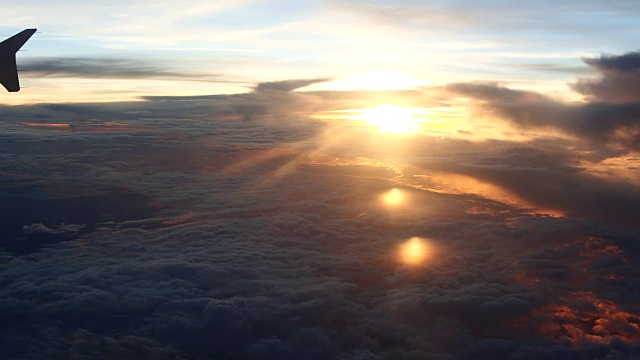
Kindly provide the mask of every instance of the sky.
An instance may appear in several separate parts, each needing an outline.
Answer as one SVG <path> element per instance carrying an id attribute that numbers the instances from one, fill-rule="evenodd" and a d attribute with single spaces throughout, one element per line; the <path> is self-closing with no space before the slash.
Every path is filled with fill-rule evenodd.
<path id="1" fill-rule="evenodd" d="M 634 1 L 580 1 L 519 3 L 503 1 L 233 1 L 217 4 L 206 1 L 112 1 L 104 4 L 40 1 L 4 4 L 0 37 L 8 37 L 26 28 L 39 28 L 17 56 L 22 91 L 0 94 L 0 340 L 0 357 L 4 359 L 569 359 L 628 359 L 640 357 L 640 52 L 635 42 L 640 34 L 640 4 Z"/>
<path id="2" fill-rule="evenodd" d="M 256 83 L 286 79 L 329 78 L 334 82 L 314 87 L 325 89 L 409 88 L 426 84 L 443 84 L 462 81 L 496 81 L 520 88 L 535 89 L 574 100 L 580 98 L 569 93 L 566 83 L 592 72 L 580 58 L 597 56 L 601 53 L 618 54 L 634 50 L 631 46 L 638 37 L 637 17 L 638 5 L 633 1 L 572 1 L 568 2 L 538 1 L 526 4 L 514 4 L 508 1 L 403 1 L 399 2 L 333 1 L 225 1 L 223 5 L 205 1 L 137 1 L 133 6 L 129 0 L 95 4 L 72 0 L 63 3 L 28 0 L 2 6 L 5 15 L 0 34 L 7 37 L 26 27 L 37 27 L 40 31 L 19 54 L 22 85 L 31 88 L 28 93 L 3 98 L 2 103 L 14 103 L 128 100 L 149 95 L 195 95 L 245 92 Z"/>

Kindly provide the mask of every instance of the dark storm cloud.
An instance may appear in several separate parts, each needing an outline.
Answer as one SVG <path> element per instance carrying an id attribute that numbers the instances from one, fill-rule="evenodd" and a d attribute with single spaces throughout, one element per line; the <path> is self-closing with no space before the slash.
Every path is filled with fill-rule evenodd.
<path id="1" fill-rule="evenodd" d="M 58 58 L 33 58 L 25 60 L 21 66 L 28 70 L 28 74 L 43 77 L 77 77 L 100 78 L 137 79 L 147 78 L 152 79 L 159 79 L 163 78 L 196 80 L 209 81 L 225 81 L 222 79 L 218 79 L 216 74 L 184 72 L 179 71 L 169 66 L 157 65 L 153 63 L 142 60 L 137 60 L 117 58 L 65 57 Z"/>
<path id="2" fill-rule="evenodd" d="M 614 103 L 627 103 L 640 102 L 640 51 L 618 55 L 603 55 L 599 58 L 588 58 L 582 59 L 585 63 L 600 73 L 600 78 L 594 79 L 582 79 L 571 85 L 575 90 L 596 100 Z"/>
<path id="3" fill-rule="evenodd" d="M 326 82 L 332 80 L 329 78 L 320 78 L 316 79 L 304 79 L 288 80 L 268 82 L 259 83 L 255 88 L 255 91 L 259 92 L 268 91 L 273 91 L 290 92 L 294 90 L 318 83 Z"/>
<path id="4" fill-rule="evenodd" d="M 614 104 L 605 103 L 567 104 L 534 92 L 514 90 L 494 84 L 463 83 L 450 85 L 445 88 L 455 93 L 465 95 L 481 101 L 481 105 L 518 127 L 527 128 L 548 128 L 560 130 L 566 133 L 591 141 L 597 146 L 603 146 L 608 144 L 620 146 L 631 149 L 640 149 L 640 103 Z"/>
<path id="5" fill-rule="evenodd" d="M 630 73 L 638 73 L 640 70 L 640 52 L 636 51 L 637 52 L 632 52 L 621 55 L 603 55 L 599 58 L 585 58 L 584 62 L 596 69 L 600 71 L 614 71 Z"/>

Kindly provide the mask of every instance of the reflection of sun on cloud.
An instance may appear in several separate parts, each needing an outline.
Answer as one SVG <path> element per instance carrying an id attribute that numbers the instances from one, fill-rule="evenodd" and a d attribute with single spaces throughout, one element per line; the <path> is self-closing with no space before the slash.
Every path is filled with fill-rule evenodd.
<path id="1" fill-rule="evenodd" d="M 400 246 L 399 251 L 399 255 L 401 262 L 407 265 L 418 265 L 424 263 L 430 255 L 431 249 L 429 245 L 426 240 L 418 237 L 413 237 L 406 241 Z"/>
<path id="2" fill-rule="evenodd" d="M 383 194 L 381 197 L 382 202 L 387 206 L 391 207 L 395 207 L 401 205 L 405 202 L 406 195 L 401 189 L 394 188 L 389 191 Z"/>

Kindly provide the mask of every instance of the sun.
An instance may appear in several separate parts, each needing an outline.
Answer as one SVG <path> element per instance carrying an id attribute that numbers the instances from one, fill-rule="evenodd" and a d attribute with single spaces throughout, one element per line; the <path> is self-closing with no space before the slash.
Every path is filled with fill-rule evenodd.
<path id="1" fill-rule="evenodd" d="M 417 132 L 419 128 L 420 119 L 416 117 L 417 113 L 415 109 L 402 107 L 394 105 L 384 104 L 376 107 L 362 110 L 362 119 L 372 126 L 377 127 L 379 132 L 383 132 L 399 134 L 408 134 Z"/>
<path id="2" fill-rule="evenodd" d="M 430 108 L 412 108 L 389 104 L 388 103 L 369 108 L 356 108 L 336 110 L 331 110 L 312 115 L 316 118 L 326 120 L 348 120 L 353 121 L 360 126 L 365 126 L 377 132 L 399 134 L 413 134 L 427 132 L 432 128 L 432 124 L 437 124 L 443 121 L 433 120 L 434 111 Z"/>
<path id="3" fill-rule="evenodd" d="M 415 79 L 411 74 L 399 71 L 368 71 L 356 73 L 338 80 L 321 83 L 310 86 L 309 89 L 342 91 L 349 90 L 407 90 L 419 87 L 428 86 L 433 83 L 429 80 Z"/>

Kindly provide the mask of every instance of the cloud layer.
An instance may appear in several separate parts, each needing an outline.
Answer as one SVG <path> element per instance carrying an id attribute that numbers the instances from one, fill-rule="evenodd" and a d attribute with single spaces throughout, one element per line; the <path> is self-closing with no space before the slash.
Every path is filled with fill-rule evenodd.
<path id="1" fill-rule="evenodd" d="M 181 78 L 191 80 L 215 81 L 216 74 L 202 74 L 177 71 L 168 66 L 155 65 L 147 61 L 118 58 L 67 57 L 61 57 L 59 58 L 32 58 L 25 61 L 22 65 L 33 75 L 40 77 L 72 77 L 95 78 L 138 79 L 162 79 Z"/>
<path id="2" fill-rule="evenodd" d="M 602 102 L 567 104 L 544 95 L 491 84 L 468 83 L 406 92 L 297 92 L 292 90 L 323 79 L 267 82 L 244 94 L 188 97 L 148 97 L 139 102 L 90 104 L 47 104 L 0 108 L 3 131 L 0 135 L 1 197 L 12 209 L 1 212 L 0 293 L 0 353 L 4 359 L 46 358 L 263 359 L 614 359 L 638 356 L 640 339 L 638 218 L 640 194 L 635 177 L 635 103 Z M 468 133 L 446 137 L 427 133 L 403 136 L 383 134 L 349 121 L 321 121 L 308 115 L 363 104 L 366 98 L 390 99 L 392 95 L 423 106 L 450 106 L 461 97 L 470 98 L 478 120 L 489 114 L 508 131 L 529 133 L 513 139 L 477 138 Z M 430 246 L 424 264 L 406 264 L 398 254 L 403 243 L 417 236 Z M 391 192 L 403 195 L 393 204 L 381 200 Z M 503 201 L 496 188 L 519 200 Z"/>

